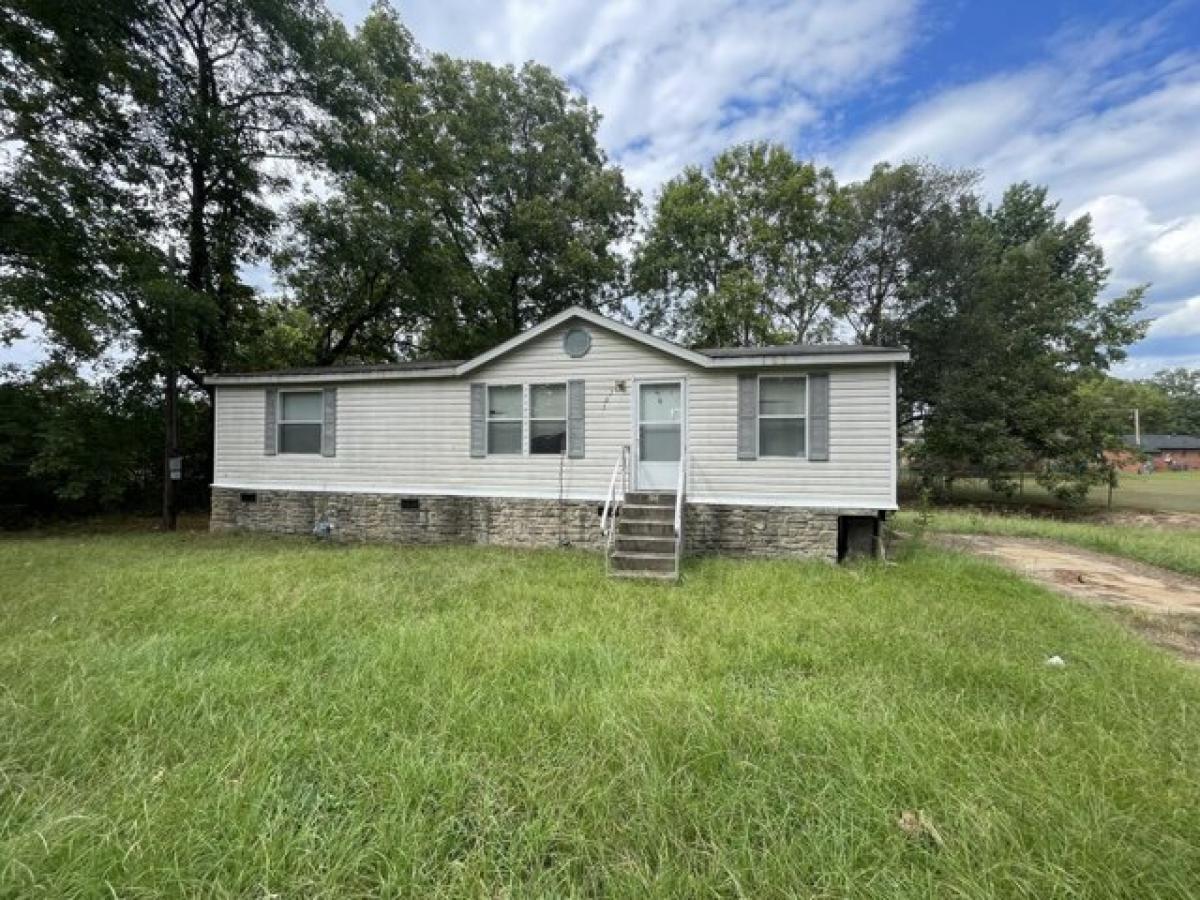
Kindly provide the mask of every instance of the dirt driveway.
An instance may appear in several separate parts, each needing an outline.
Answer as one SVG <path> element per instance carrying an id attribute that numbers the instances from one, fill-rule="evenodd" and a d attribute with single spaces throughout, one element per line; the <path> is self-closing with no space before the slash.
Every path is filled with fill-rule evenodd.
<path id="1" fill-rule="evenodd" d="M 939 543 L 989 559 L 1062 593 L 1090 602 L 1115 607 L 1126 612 L 1122 619 L 1154 641 L 1194 661 L 1200 661 L 1200 581 L 1148 565 L 1044 540 L 984 535 L 940 535 Z"/>
<path id="2" fill-rule="evenodd" d="M 1146 512 L 1124 511 L 1103 514 L 1096 519 L 1098 523 L 1170 530 L 1175 529 L 1200 529 L 1200 514 L 1176 512 Z"/>

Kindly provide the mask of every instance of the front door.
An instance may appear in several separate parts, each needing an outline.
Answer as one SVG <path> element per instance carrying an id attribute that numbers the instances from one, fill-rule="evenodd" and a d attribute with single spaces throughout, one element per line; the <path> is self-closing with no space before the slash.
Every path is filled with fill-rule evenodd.
<path id="1" fill-rule="evenodd" d="M 678 474 L 683 444 L 684 413 L 682 381 L 638 383 L 635 429 L 636 457 L 636 486 L 638 490 L 676 490 Z"/>

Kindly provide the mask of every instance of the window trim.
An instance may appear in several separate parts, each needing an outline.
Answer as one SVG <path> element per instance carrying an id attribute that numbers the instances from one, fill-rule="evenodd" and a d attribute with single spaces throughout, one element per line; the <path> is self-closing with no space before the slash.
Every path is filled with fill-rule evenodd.
<path id="1" fill-rule="evenodd" d="M 526 455 L 525 425 L 527 408 L 526 399 L 527 392 L 523 383 L 500 382 L 496 383 L 485 383 L 484 434 L 485 458 L 493 455 L 508 457 Z M 500 453 L 491 451 L 490 426 L 492 422 L 501 423 L 507 423 L 516 422 L 521 425 L 522 431 L 520 449 L 514 453 Z M 503 417 L 497 417 L 493 418 L 490 414 L 490 391 L 494 388 L 518 388 L 521 392 L 521 413 L 517 418 Z"/>
<path id="2" fill-rule="evenodd" d="M 323 455 L 325 425 L 324 406 L 325 400 L 324 396 L 325 392 L 324 388 L 307 388 L 279 389 L 276 394 L 276 455 L 298 456 L 307 457 Z M 283 450 L 283 426 L 288 425 L 314 425 L 318 425 L 320 429 L 318 448 L 315 452 L 300 452 Z M 300 420 L 285 420 L 283 400 L 285 394 L 315 394 L 320 398 L 321 412 L 320 418 L 314 420 L 310 419 Z"/>
<path id="3" fill-rule="evenodd" d="M 757 377 L 755 397 L 755 456 L 759 459 L 807 459 L 809 446 L 810 400 L 808 373 L 795 373 L 766 375 L 759 373 Z M 789 420 L 799 418 L 803 420 L 804 452 L 796 455 L 764 454 L 761 448 L 761 422 L 764 418 Z M 801 415 L 762 414 L 761 409 L 761 389 L 763 380 L 798 379 L 804 381 L 804 407 Z"/>
<path id="4" fill-rule="evenodd" d="M 566 380 L 560 381 L 532 382 L 526 385 L 528 396 L 528 403 L 525 417 L 528 424 L 524 429 L 526 434 L 526 454 L 533 456 L 566 456 L 568 451 L 569 431 L 570 427 L 568 387 Z M 535 452 L 532 445 L 533 439 L 533 422 L 558 422 L 563 423 L 563 446 L 559 453 Z M 563 391 L 563 417 L 559 418 L 534 417 L 533 412 L 533 395 L 534 389 L 540 387 L 561 387 Z"/>

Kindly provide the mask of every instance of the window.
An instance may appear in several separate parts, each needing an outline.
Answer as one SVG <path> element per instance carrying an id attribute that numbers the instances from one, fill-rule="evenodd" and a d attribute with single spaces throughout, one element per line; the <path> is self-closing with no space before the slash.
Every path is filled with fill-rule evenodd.
<path id="1" fill-rule="evenodd" d="M 278 452 L 286 454 L 317 454 L 321 452 L 323 424 L 323 391 L 280 391 L 279 399 Z"/>
<path id="2" fill-rule="evenodd" d="M 549 454 L 560 455 L 565 451 L 567 429 L 566 410 L 566 384 L 535 384 L 530 387 L 530 422 L 529 441 L 531 454 Z"/>
<path id="3" fill-rule="evenodd" d="M 523 418 L 522 401 L 523 389 L 521 385 L 508 385 L 504 386 L 488 386 L 487 391 L 487 454 L 520 454 L 522 450 L 522 432 Z"/>
<path id="4" fill-rule="evenodd" d="M 806 452 L 806 380 L 803 376 L 795 377 L 761 377 L 759 381 L 758 404 L 758 456 L 803 457 Z"/>

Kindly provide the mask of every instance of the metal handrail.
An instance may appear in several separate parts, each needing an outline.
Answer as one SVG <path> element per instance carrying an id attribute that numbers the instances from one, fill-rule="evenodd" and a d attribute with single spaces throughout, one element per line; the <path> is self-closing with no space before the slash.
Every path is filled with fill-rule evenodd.
<path id="1" fill-rule="evenodd" d="M 611 558 L 613 538 L 615 531 L 614 523 L 617 483 L 618 476 L 621 475 L 621 499 L 627 493 L 629 445 L 623 445 L 620 450 L 617 462 L 614 467 L 604 509 L 602 514 L 601 525 L 602 534 L 605 538 L 605 544 L 604 553 L 606 574 L 611 573 Z"/>
<path id="2" fill-rule="evenodd" d="M 611 512 L 615 513 L 616 494 L 618 477 L 623 475 L 622 482 L 622 499 L 625 493 L 624 486 L 627 475 L 627 460 L 630 449 L 628 445 L 622 445 L 619 452 L 618 459 L 613 468 L 608 492 L 602 514 L 601 523 L 601 531 L 603 535 L 610 536 L 612 529 Z"/>
<path id="3" fill-rule="evenodd" d="M 682 548 L 683 528 L 683 501 L 685 492 L 686 482 L 687 454 L 682 452 L 680 460 L 675 501 L 674 525 L 675 547 L 675 561 L 676 575 L 679 572 Z"/>

